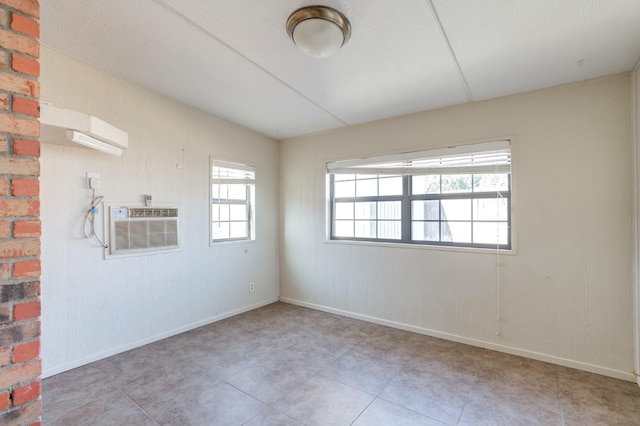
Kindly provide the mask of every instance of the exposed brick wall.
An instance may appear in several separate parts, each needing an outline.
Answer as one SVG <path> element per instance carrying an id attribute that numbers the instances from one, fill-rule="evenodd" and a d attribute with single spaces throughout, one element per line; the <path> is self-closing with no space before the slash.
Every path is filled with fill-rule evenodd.
<path id="1" fill-rule="evenodd" d="M 39 85 L 40 66 L 39 61 L 39 4 L 37 0 L 0 0 L 0 424 L 8 426 L 31 426 L 40 424 L 41 411 L 40 314 L 40 227 L 39 180 L 40 165 Z"/>

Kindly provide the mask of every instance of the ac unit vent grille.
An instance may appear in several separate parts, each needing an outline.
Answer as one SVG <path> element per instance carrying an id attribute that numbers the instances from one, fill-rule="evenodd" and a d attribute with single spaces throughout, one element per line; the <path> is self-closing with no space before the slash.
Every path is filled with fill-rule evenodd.
<path id="1" fill-rule="evenodd" d="M 179 248 L 178 208 L 144 208 L 122 207 L 117 208 L 111 207 L 111 228 L 110 251 L 111 255 L 151 251 L 170 250 Z"/>
<path id="2" fill-rule="evenodd" d="M 178 217 L 178 208 L 129 208 L 129 217 L 135 218 L 142 217 Z"/>

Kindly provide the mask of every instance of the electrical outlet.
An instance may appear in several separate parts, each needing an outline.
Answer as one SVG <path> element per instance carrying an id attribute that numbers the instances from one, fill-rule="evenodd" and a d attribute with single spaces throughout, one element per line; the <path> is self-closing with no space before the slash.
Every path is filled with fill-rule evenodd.
<path id="1" fill-rule="evenodd" d="M 87 187 L 90 189 L 99 189 L 100 185 L 100 174 L 98 173 L 87 172 L 86 174 L 87 182 Z"/>
<path id="2" fill-rule="evenodd" d="M 254 282 L 250 282 L 249 285 L 249 292 L 254 292 L 255 290 L 255 284 Z"/>

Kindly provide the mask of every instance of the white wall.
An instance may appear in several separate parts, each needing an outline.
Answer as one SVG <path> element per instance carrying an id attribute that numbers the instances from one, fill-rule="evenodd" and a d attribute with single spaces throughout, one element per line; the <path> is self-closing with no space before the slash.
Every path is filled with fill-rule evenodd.
<path id="1" fill-rule="evenodd" d="M 634 114 L 633 125 L 633 131 L 635 155 L 634 158 L 635 185 L 634 190 L 635 236 L 634 257 L 635 267 L 634 271 L 635 309 L 635 370 L 637 383 L 640 385 L 640 225 L 640 123 L 640 61 L 636 66 L 635 70 L 632 75 L 633 81 L 633 100 L 632 105 Z"/>
<path id="2" fill-rule="evenodd" d="M 278 299 L 278 225 L 277 142 L 228 122 L 179 103 L 47 49 L 42 48 L 42 99 L 57 106 L 92 114 L 128 132 L 130 147 L 121 158 L 79 148 L 42 144 L 41 194 L 43 235 L 42 240 L 42 352 L 44 376 L 50 375 L 185 329 Z M 151 255 L 103 261 L 102 250 L 94 241 L 80 239 L 82 218 L 90 200 L 90 194 L 85 185 L 85 172 L 101 173 L 101 194 L 107 201 L 142 202 L 142 194 L 152 194 L 155 203 L 181 203 L 181 252 Z M 209 156 L 255 164 L 257 180 L 257 238 L 255 242 L 209 247 Z M 256 281 L 256 292 L 248 293 L 249 281 Z M 176 169 L 176 163 L 183 163 L 183 169 Z"/>
<path id="3" fill-rule="evenodd" d="M 623 75 L 423 113 L 282 141 L 280 147 L 281 239 L 281 296 L 285 300 L 479 345 L 618 377 L 633 381 L 632 196 L 632 163 L 630 75 Z M 328 160 L 445 146 L 507 136 L 512 137 L 514 209 L 515 255 L 416 248 L 394 248 L 372 245 L 325 242 L 325 164 Z M 501 311 L 502 321 L 496 321 L 497 310 Z"/>

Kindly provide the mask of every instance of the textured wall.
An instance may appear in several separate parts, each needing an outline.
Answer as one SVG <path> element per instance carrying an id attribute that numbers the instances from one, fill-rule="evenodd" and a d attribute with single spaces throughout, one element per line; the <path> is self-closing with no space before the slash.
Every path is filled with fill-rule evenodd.
<path id="1" fill-rule="evenodd" d="M 42 162 L 43 360 L 44 376 L 50 375 L 176 332 L 276 299 L 278 294 L 277 229 L 277 145 L 275 141 L 137 86 L 45 48 L 42 53 L 42 100 L 58 106 L 94 115 L 128 132 L 130 146 L 120 158 L 81 148 L 42 144 Z M 86 186 L 86 172 L 101 173 L 101 187 L 98 192 L 106 202 L 141 203 L 143 194 L 152 194 L 154 203 L 178 203 L 181 207 L 181 252 L 104 260 L 102 250 L 95 241 L 81 239 L 81 226 L 91 195 Z M 245 162 L 256 166 L 256 241 L 209 247 L 209 155 L 225 160 Z M 256 292 L 249 293 L 249 281 L 256 282 Z M 97 233 L 102 234 L 101 221 Z"/>
<path id="2" fill-rule="evenodd" d="M 39 184 L 38 177 L 40 173 L 39 110 L 40 85 L 38 79 L 40 72 L 39 58 L 40 48 L 39 6 L 37 1 L 0 0 L 0 424 L 10 426 L 38 424 L 41 413 L 40 356 L 40 259 Z"/>
<path id="3" fill-rule="evenodd" d="M 634 82 L 633 86 L 635 91 L 633 95 L 635 98 L 634 106 L 635 112 L 634 128 L 635 156 L 635 193 L 635 201 L 636 239 L 634 256 L 635 266 L 634 286 L 635 292 L 635 372 L 637 376 L 637 381 L 640 386 L 640 229 L 638 225 L 640 224 L 640 122 L 640 61 L 633 74 Z"/>
<path id="4" fill-rule="evenodd" d="M 629 379 L 633 379 L 632 202 L 632 156 L 629 75 L 621 75 L 477 103 L 416 114 L 283 141 L 280 147 L 281 234 L 281 294 L 285 299 L 394 324 L 435 335 Z M 337 159 L 441 147 L 500 137 L 512 137 L 515 255 L 451 250 L 326 242 L 325 162 Z"/>

